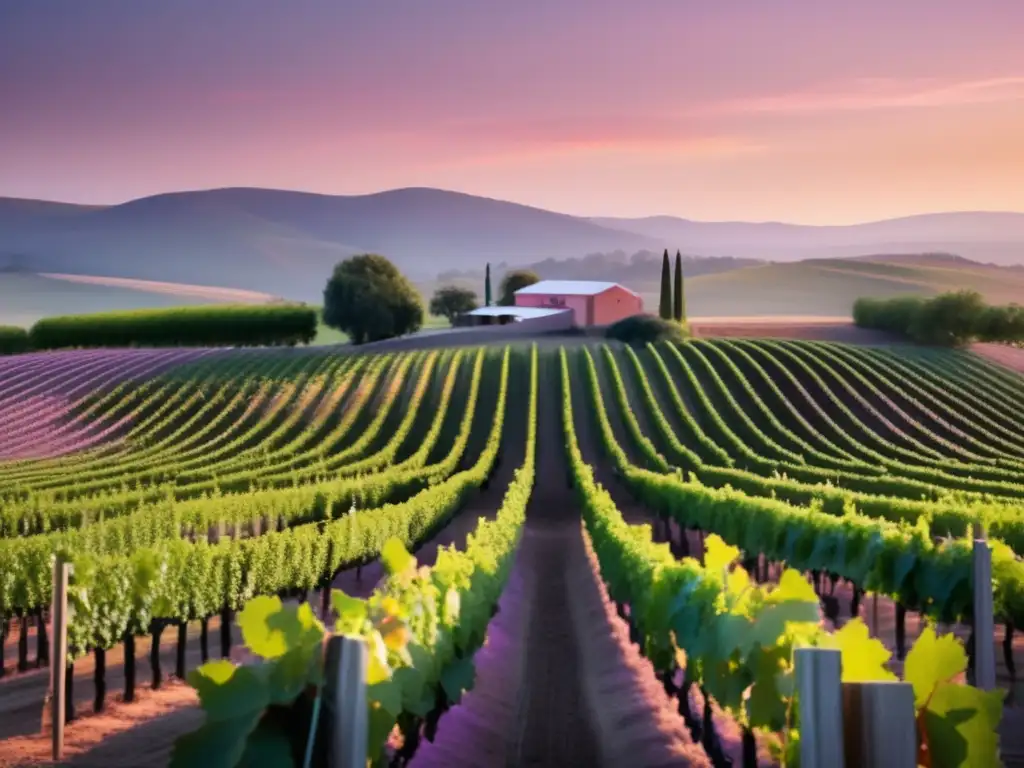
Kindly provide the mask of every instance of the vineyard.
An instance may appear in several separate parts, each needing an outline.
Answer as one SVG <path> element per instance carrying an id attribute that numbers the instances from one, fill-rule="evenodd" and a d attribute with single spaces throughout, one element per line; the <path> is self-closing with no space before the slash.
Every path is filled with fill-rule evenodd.
<path id="1" fill-rule="evenodd" d="M 920 763 L 931 766 L 990 766 L 1024 759 L 1016 692 L 1017 629 L 1024 621 L 1024 378 L 964 351 L 774 340 L 717 339 L 645 346 L 547 343 L 362 354 L 293 349 L 89 350 L 0 357 L 0 761 L 44 762 L 49 744 L 39 734 L 52 640 L 47 633 L 55 558 L 70 561 L 66 719 L 71 737 L 112 708 L 123 715 L 174 693 L 179 704 L 167 722 L 132 721 L 132 734 L 71 742 L 77 765 L 233 764 L 264 749 L 281 765 L 304 764 L 284 727 L 256 732 L 322 682 L 313 654 L 330 630 L 366 637 L 371 649 L 369 750 L 380 765 L 449 766 L 516 765 L 793 765 L 800 743 L 800 702 L 794 692 L 793 651 L 801 646 L 840 649 L 844 681 L 904 680 L 913 683 Z M 981 526 L 991 550 L 995 635 L 972 636 L 974 526 Z M 977 645 L 991 643 L 997 659 L 997 691 L 972 688 Z M 188 678 L 199 697 L 181 696 Z"/>

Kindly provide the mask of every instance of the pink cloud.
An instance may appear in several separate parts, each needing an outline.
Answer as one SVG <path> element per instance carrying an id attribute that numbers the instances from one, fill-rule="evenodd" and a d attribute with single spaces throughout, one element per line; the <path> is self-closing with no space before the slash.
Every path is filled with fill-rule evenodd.
<path id="1" fill-rule="evenodd" d="M 986 79 L 947 82 L 931 79 L 867 78 L 848 81 L 829 87 L 771 96 L 732 100 L 711 105 L 704 111 L 716 113 L 795 113 L 878 110 L 883 109 L 958 106 L 977 104 L 1014 102 L 1024 100 L 1024 76 L 1006 76 Z"/>
<path id="2" fill-rule="evenodd" d="M 722 134 L 696 126 L 693 121 L 656 116 L 629 114 L 592 115 L 573 114 L 538 118 L 514 118 L 502 120 L 468 120 L 448 121 L 422 127 L 415 137 L 416 141 L 445 147 L 474 164 L 482 162 L 500 162 L 517 158 L 584 153 L 656 153 L 678 157 L 699 157 L 737 154 L 758 151 L 761 146 L 741 136 Z"/>

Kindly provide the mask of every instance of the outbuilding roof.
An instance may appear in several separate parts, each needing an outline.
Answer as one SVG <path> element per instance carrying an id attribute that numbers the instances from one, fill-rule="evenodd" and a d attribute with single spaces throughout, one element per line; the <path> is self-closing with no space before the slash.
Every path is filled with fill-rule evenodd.
<path id="1" fill-rule="evenodd" d="M 543 280 L 537 283 L 527 286 L 515 292 L 517 295 L 542 294 L 575 295 L 585 295 L 589 296 L 601 294 L 614 287 L 618 287 L 635 295 L 639 295 L 625 287 L 613 282 L 568 280 Z"/>
<path id="2" fill-rule="evenodd" d="M 555 315 L 571 310 L 558 308 L 554 309 L 546 308 L 511 306 L 492 306 L 488 307 L 482 307 L 471 311 L 465 314 L 476 316 L 490 316 L 494 317 L 505 316 L 511 316 L 529 319 Z"/>

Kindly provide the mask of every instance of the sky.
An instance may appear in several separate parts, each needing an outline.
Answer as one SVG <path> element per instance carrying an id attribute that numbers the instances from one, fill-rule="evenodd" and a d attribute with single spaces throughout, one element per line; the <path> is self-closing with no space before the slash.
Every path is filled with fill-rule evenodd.
<path id="1" fill-rule="evenodd" d="M 676 215 L 699 220 L 776 220 L 815 224 L 850 223 L 925 212 L 957 210 L 1024 210 L 1024 2 L 1013 0 L 484 0 L 0 0 L 0 195 L 108 204 L 167 191 L 233 186 L 258 186 L 355 195 L 411 185 L 437 187 L 514 201 L 577 215 L 618 216 Z"/>

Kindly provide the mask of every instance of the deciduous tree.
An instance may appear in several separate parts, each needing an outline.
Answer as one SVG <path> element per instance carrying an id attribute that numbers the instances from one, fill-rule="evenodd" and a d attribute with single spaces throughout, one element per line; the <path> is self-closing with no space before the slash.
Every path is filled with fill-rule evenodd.
<path id="1" fill-rule="evenodd" d="M 429 306 L 429 310 L 432 315 L 446 317 L 453 326 L 457 316 L 477 308 L 476 295 L 472 290 L 455 286 L 443 286 L 435 291 Z"/>
<path id="2" fill-rule="evenodd" d="M 421 297 L 412 284 L 386 257 L 375 254 L 363 254 L 348 259 L 337 264 L 324 290 L 323 318 L 326 325 L 346 332 L 355 344 L 385 339 L 414 332 L 422 326 L 424 310 Z"/>

